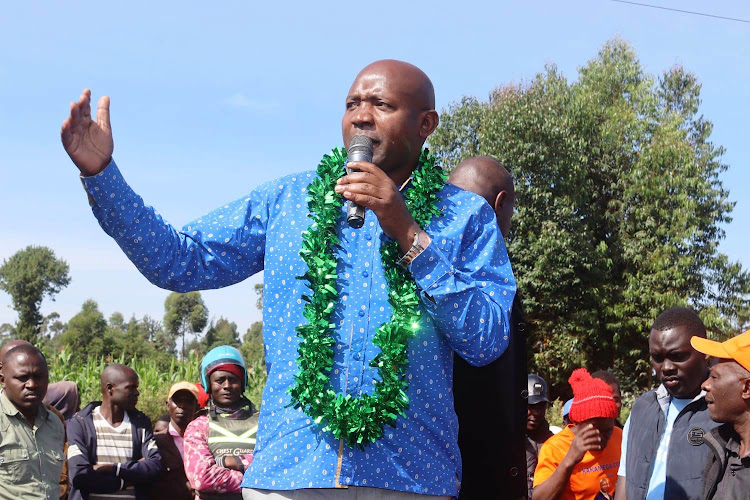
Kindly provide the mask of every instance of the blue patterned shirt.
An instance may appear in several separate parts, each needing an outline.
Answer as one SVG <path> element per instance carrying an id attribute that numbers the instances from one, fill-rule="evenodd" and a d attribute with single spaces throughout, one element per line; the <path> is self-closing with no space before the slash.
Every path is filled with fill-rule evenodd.
<path id="1" fill-rule="evenodd" d="M 302 232 L 308 228 L 307 189 L 316 172 L 304 172 L 261 185 L 247 196 L 225 205 L 178 230 L 167 223 L 127 185 L 113 161 L 104 171 L 83 181 L 94 202 L 93 211 L 103 229 L 113 237 L 142 274 L 157 286 L 180 292 L 225 287 L 264 270 L 263 330 L 268 378 L 261 401 L 258 438 L 252 463 L 244 476 L 243 487 L 265 489 L 331 488 L 352 485 L 435 495 L 457 495 L 461 471 L 452 390 L 452 363 L 454 350 L 472 364 L 483 365 L 499 357 L 508 343 L 509 315 L 516 286 L 504 243 L 491 208 L 480 197 L 447 183 L 438 196 L 445 215 L 435 218 L 425 230 L 433 240 L 409 267 L 419 289 L 422 322 L 409 347 L 408 388 L 410 407 L 393 427 L 386 427 L 384 437 L 362 450 L 352 449 L 321 430 L 303 411 L 290 407 L 289 389 L 298 370 L 296 363 L 298 339 L 294 328 L 304 322 L 302 295 L 310 293 L 306 283 L 294 277 L 304 275 L 305 265 L 299 256 Z M 367 209 L 365 225 L 358 230 L 348 227 L 344 207 L 338 229 L 340 240 L 338 280 L 340 299 L 333 316 L 338 324 L 331 382 L 334 389 L 356 396 L 373 391 L 377 370 L 368 365 L 379 351 L 371 342 L 375 329 L 391 317 L 379 247 L 386 238 L 373 212 Z"/>

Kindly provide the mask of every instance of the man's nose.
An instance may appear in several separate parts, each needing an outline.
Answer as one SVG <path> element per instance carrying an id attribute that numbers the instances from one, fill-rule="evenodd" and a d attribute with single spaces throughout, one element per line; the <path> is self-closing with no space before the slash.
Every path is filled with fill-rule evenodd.
<path id="1" fill-rule="evenodd" d="M 360 127 L 368 125 L 372 125 L 374 122 L 372 111 L 372 106 L 366 102 L 361 102 L 357 108 L 352 118 L 352 123 L 356 126 Z"/>
<path id="2" fill-rule="evenodd" d="M 676 366 L 669 359 L 665 359 L 663 363 L 662 364 L 662 371 L 665 372 L 675 371 L 676 370 Z"/>

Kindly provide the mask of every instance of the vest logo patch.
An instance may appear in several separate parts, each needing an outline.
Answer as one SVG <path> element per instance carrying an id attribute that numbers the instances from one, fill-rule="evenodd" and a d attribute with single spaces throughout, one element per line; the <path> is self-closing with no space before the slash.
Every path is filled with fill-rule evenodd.
<path id="1" fill-rule="evenodd" d="M 701 428 L 697 427 L 689 430 L 687 434 L 687 439 L 690 444 L 694 446 L 701 446 L 704 442 L 704 437 L 705 431 Z"/>

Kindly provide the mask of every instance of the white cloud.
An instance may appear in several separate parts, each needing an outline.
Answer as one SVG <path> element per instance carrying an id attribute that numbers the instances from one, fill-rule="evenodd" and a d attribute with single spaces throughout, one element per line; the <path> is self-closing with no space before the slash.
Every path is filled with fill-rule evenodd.
<path id="1" fill-rule="evenodd" d="M 225 104 L 232 108 L 241 109 L 246 109 L 260 111 L 265 111 L 273 109 L 277 107 L 279 103 L 272 101 L 262 101 L 248 98 L 243 92 L 238 92 L 224 100 Z"/>

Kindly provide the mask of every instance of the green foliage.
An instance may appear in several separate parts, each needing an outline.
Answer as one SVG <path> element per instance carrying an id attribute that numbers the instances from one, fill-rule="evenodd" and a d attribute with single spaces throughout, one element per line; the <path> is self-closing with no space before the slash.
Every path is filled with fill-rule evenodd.
<path id="1" fill-rule="evenodd" d="M 530 369 L 543 375 L 560 390 L 573 368 L 614 369 L 627 389 L 644 388 L 651 382 L 646 339 L 652 322 L 663 309 L 677 304 L 696 308 L 714 337 L 730 334 L 749 319 L 750 275 L 737 263 L 732 263 L 716 250 L 733 207 L 718 176 L 728 168 L 721 160 L 724 149 L 710 142 L 712 123 L 699 114 L 700 86 L 696 77 L 678 66 L 667 69 L 658 79 L 644 72 L 633 50 L 621 40 L 607 42 L 598 55 L 579 70 L 578 81 L 570 82 L 551 65 L 527 84 L 498 87 L 484 103 L 468 97 L 441 113 L 442 125 L 431 139 L 431 146 L 448 168 L 475 154 L 492 155 L 512 172 L 516 183 L 516 212 L 507 243 L 531 330 L 529 339 Z"/>
<path id="2" fill-rule="evenodd" d="M 54 253 L 51 249 L 41 246 L 29 246 L 12 255 L 9 259 L 4 260 L 0 270 L 0 288 L 11 296 L 13 309 L 18 312 L 19 318 L 17 323 L 13 330 L 13 336 L 33 342 L 37 339 L 43 319 L 39 309 L 45 296 L 53 300 L 55 295 L 70 283 L 69 266 L 64 260 L 56 258 Z"/>
<path id="3" fill-rule="evenodd" d="M 248 329 L 243 338 L 243 342 L 240 347 L 240 351 L 244 359 L 249 363 L 259 363 L 263 366 L 265 366 L 264 357 L 264 347 L 262 334 L 263 322 L 254 322 Z"/>
<path id="4" fill-rule="evenodd" d="M 165 301 L 165 307 L 164 326 L 167 333 L 174 339 L 178 337 L 182 337 L 182 358 L 185 359 L 185 333 L 197 334 L 204 329 L 208 321 L 208 311 L 201 297 L 200 292 L 196 292 L 180 293 L 174 292 L 169 295 Z"/>
<path id="5" fill-rule="evenodd" d="M 202 352 L 206 353 L 215 347 L 223 345 L 227 345 L 239 348 L 240 344 L 239 334 L 236 323 L 229 321 L 222 317 L 215 323 L 212 320 L 201 342 Z"/>
<path id="6" fill-rule="evenodd" d="M 57 343 L 69 347 L 75 359 L 83 359 L 88 356 L 101 357 L 111 354 L 114 343 L 114 339 L 110 332 L 104 315 L 99 310 L 98 305 L 94 300 L 90 299 L 83 303 L 81 312 L 72 317 Z"/>

